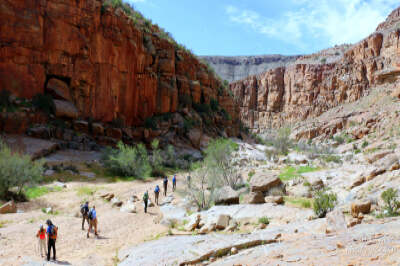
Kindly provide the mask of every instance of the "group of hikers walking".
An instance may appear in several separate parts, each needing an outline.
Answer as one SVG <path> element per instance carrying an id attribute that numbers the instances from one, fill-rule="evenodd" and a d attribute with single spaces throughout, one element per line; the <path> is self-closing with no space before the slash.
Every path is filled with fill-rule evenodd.
<path id="1" fill-rule="evenodd" d="M 155 204 L 159 205 L 159 198 L 160 188 L 157 184 L 154 190 L 154 198 Z M 144 212 L 147 213 L 147 209 L 148 205 L 149 197 L 148 191 L 146 191 L 143 196 L 144 208 Z M 168 178 L 166 175 L 163 179 L 164 196 L 166 197 L 167 196 L 168 182 Z M 175 174 L 172 179 L 172 191 L 174 192 L 176 189 L 177 178 Z M 190 176 L 188 176 L 188 181 L 190 181 Z"/>
<path id="2" fill-rule="evenodd" d="M 51 249 L 53 252 L 53 260 L 56 260 L 56 243 L 58 231 L 58 227 L 53 224 L 51 220 L 46 220 L 47 230 L 41 224 L 39 230 L 36 235 L 38 239 L 38 246 L 40 253 L 42 257 L 46 257 L 49 262 L 50 260 Z M 80 211 L 82 215 L 82 230 L 85 230 L 84 226 L 86 221 L 88 225 L 87 238 L 89 238 L 90 231 L 91 232 L 93 228 L 95 236 L 98 236 L 97 227 L 97 218 L 96 207 L 93 205 L 90 209 L 88 200 L 81 206 Z M 147 190 L 143 196 L 144 208 L 144 212 L 147 213 L 147 209 L 149 200 L 149 195 Z M 154 190 L 155 204 L 159 205 L 159 198 L 160 188 L 157 184 Z M 167 197 L 168 182 L 168 178 L 166 175 L 163 179 L 164 196 Z M 176 190 L 177 178 L 175 174 L 172 179 L 172 191 L 174 192 Z M 190 188 L 190 175 L 187 178 L 188 187 Z"/>

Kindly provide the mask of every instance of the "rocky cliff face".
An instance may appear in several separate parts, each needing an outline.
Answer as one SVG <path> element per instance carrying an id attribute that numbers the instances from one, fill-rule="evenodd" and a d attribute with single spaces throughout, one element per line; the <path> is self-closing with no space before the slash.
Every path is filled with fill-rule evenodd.
<path id="1" fill-rule="evenodd" d="M 234 57 L 224 56 L 204 56 L 200 58 L 205 61 L 212 66 L 215 71 L 221 78 L 230 82 L 237 81 L 245 78 L 252 75 L 260 74 L 270 69 L 285 66 L 295 61 L 299 56 L 266 55 L 265 55 L 259 56 L 238 56 Z"/>
<path id="2" fill-rule="evenodd" d="M 153 25 L 150 32 L 141 30 L 121 9 L 106 8 L 101 0 L 84 0 L 76 1 L 54 0 L 17 0 L 17 1 L 0 1 L 0 89 L 11 91 L 15 96 L 29 99 L 39 93 L 51 94 L 55 99 L 56 116 L 71 119 L 88 120 L 107 124 L 118 119 L 127 127 L 141 126 L 148 117 L 176 112 L 186 98 L 185 105 L 198 104 L 209 104 L 211 99 L 216 99 L 232 118 L 226 129 L 234 128 L 237 114 L 233 100 L 223 88 L 221 82 L 211 73 L 207 72 L 207 66 L 199 62 L 197 58 L 161 36 L 161 32 Z"/>
<path id="3" fill-rule="evenodd" d="M 284 67 L 276 68 L 256 76 L 251 76 L 243 80 L 232 83 L 230 87 L 240 107 L 240 118 L 248 127 L 261 131 L 269 128 L 304 120 L 308 118 L 317 116 L 331 108 L 343 103 L 352 102 L 369 93 L 370 89 L 379 86 L 386 86 L 390 90 L 394 89 L 399 86 L 400 64 L 399 58 L 400 52 L 399 43 L 400 29 L 397 24 L 399 16 L 399 8 L 389 16 L 387 21 L 379 26 L 376 32 L 360 42 L 347 49 L 341 58 L 331 63 L 297 63 Z"/>

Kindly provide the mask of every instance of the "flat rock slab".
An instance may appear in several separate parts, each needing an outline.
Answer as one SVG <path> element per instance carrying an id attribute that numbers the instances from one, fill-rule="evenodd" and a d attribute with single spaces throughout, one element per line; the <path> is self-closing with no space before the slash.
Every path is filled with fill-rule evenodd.
<path id="1" fill-rule="evenodd" d="M 101 152 L 91 151 L 66 150 L 60 150 L 45 158 L 47 162 L 82 162 L 99 161 L 101 158 Z"/>
<path id="2" fill-rule="evenodd" d="M 310 209 L 303 209 L 290 207 L 282 205 L 275 205 L 271 203 L 267 203 L 263 204 L 245 204 L 225 206 L 214 206 L 208 210 L 200 213 L 203 219 L 210 220 L 217 220 L 218 216 L 223 214 L 230 215 L 232 219 L 239 220 L 257 219 L 266 216 L 271 219 L 275 220 L 296 221 L 306 220 L 313 215 L 313 211 Z"/>
<path id="3" fill-rule="evenodd" d="M 56 151 L 60 146 L 56 143 L 51 141 L 40 139 L 22 136 L 16 135 L 5 135 L 4 139 L 6 143 L 11 149 L 11 150 L 21 152 L 28 155 L 32 157 L 32 159 L 37 159 L 43 157 L 52 153 Z"/>
<path id="4" fill-rule="evenodd" d="M 238 247 L 238 250 L 264 244 L 274 243 L 279 233 L 263 232 L 251 234 L 236 234 L 228 235 L 216 234 L 189 236 L 180 236 L 166 237 L 158 240 L 147 242 L 138 246 L 120 252 L 119 260 L 123 261 L 118 265 L 122 266 L 127 265 L 182 265 L 193 263 L 197 263 L 202 261 L 217 253 L 221 254 L 234 247 Z"/>

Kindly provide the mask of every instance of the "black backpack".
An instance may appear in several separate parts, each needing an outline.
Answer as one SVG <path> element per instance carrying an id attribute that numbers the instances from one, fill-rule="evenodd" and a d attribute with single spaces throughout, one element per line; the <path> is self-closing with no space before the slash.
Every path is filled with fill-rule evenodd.
<path id="1" fill-rule="evenodd" d="M 93 219 L 93 215 L 92 211 L 89 211 L 88 216 L 88 217 L 91 221 Z"/>
<path id="2" fill-rule="evenodd" d="M 88 209 L 85 205 L 81 205 L 81 207 L 80 211 L 82 215 L 86 215 L 88 213 Z"/>

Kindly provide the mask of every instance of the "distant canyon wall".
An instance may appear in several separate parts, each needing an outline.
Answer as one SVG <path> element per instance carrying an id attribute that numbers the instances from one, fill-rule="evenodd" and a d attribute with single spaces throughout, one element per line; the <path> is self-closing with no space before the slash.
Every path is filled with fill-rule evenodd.
<path id="1" fill-rule="evenodd" d="M 205 56 L 199 57 L 203 60 L 210 64 L 218 75 L 224 80 L 231 82 L 240 80 L 252 75 L 260 74 L 270 69 L 285 66 L 295 61 L 299 56 L 266 55 L 265 55 L 258 56 Z"/>
<path id="2" fill-rule="evenodd" d="M 400 67 L 400 27 L 399 23 L 400 9 L 396 9 L 385 22 L 378 27 L 376 32 L 360 42 L 350 47 L 339 60 L 331 63 L 291 64 L 285 67 L 279 67 L 258 75 L 251 76 L 235 82 L 230 85 L 237 103 L 240 107 L 240 118 L 244 124 L 256 131 L 263 131 L 269 128 L 275 128 L 286 124 L 293 123 L 317 116 L 331 108 L 347 102 L 353 102 L 368 93 L 369 89 L 378 86 L 385 86 L 389 89 L 399 87 Z"/>

